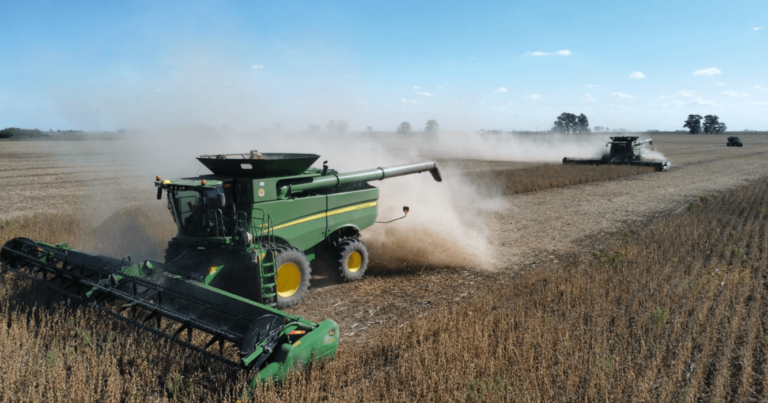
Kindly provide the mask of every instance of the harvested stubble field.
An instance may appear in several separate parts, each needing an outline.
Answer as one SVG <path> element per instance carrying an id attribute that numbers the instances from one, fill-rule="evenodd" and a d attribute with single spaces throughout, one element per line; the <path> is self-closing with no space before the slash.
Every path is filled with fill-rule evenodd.
<path id="1" fill-rule="evenodd" d="M 686 135 L 655 142 L 675 164 L 673 171 L 506 196 L 507 208 L 493 213 L 489 225 L 502 270 L 492 271 L 479 267 L 374 267 L 362 282 L 314 288 L 306 303 L 294 310 L 313 319 L 332 317 L 340 322 L 344 335 L 337 359 L 294 376 L 285 385 L 257 390 L 254 401 L 414 401 L 713 401 L 765 401 L 766 383 L 765 363 L 768 241 L 766 237 L 768 200 L 765 163 L 766 142 L 739 155 L 719 149 L 715 141 L 696 143 L 699 153 L 690 153 Z M 0 314 L 7 326 L 0 327 L 1 401 L 234 401 L 240 396 L 245 377 L 198 355 L 121 324 L 92 309 L 72 309 L 64 299 L 7 274 L 0 289 Z M 18 235 L 45 241 L 63 241 L 120 257 L 120 250 L 101 238 L 126 227 L 135 231 L 134 241 L 161 242 L 174 234 L 166 229 L 147 231 L 168 213 L 137 205 L 108 217 L 98 237 L 96 227 L 76 214 L 44 213 L 33 216 L 19 214 L 0 233 L 0 243 Z M 498 172 L 505 163 L 474 161 L 472 171 Z M 385 249 L 375 259 L 386 259 Z"/>

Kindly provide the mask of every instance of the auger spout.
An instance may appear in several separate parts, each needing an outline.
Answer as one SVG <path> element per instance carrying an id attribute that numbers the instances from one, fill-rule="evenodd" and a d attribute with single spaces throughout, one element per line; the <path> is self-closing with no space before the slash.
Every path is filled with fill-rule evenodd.
<path id="1" fill-rule="evenodd" d="M 348 173 L 336 173 L 312 178 L 312 182 L 296 183 L 283 187 L 284 194 L 289 194 L 322 189 L 357 183 L 381 180 L 407 175 L 425 172 L 430 172 L 434 180 L 438 182 L 442 182 L 442 177 L 438 165 L 435 161 L 425 161 L 417 163 L 405 164 L 387 167 L 382 167 Z"/>

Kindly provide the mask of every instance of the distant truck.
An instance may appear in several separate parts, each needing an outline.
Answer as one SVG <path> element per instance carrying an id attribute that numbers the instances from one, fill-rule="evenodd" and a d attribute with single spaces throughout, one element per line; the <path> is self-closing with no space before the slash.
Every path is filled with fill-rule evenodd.
<path id="1" fill-rule="evenodd" d="M 734 137 L 728 137 L 727 140 L 727 147 L 743 147 L 743 144 L 741 140 L 737 137 L 733 136 Z"/>

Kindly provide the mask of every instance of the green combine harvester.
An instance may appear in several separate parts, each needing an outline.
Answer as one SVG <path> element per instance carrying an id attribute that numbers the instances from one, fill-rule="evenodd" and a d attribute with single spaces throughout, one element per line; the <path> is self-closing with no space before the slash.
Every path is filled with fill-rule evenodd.
<path id="1" fill-rule="evenodd" d="M 589 159 L 564 157 L 562 161 L 565 164 L 600 165 L 625 165 L 653 167 L 657 171 L 668 171 L 671 165 L 668 161 L 662 160 L 646 159 L 643 155 L 643 145 L 646 144 L 652 145 L 652 139 L 637 141 L 639 137 L 635 136 L 617 136 L 615 137 L 610 137 L 610 141 L 606 144 L 606 147 L 610 146 L 609 152 L 598 158 Z"/>
<path id="2" fill-rule="evenodd" d="M 75 299 L 86 301 L 113 316 L 228 364 L 259 370 L 249 386 L 271 379 L 281 379 L 290 371 L 312 362 L 334 358 L 338 345 L 338 324 L 331 319 L 315 323 L 280 310 L 300 303 L 308 291 L 312 264 L 322 260 L 339 281 L 355 281 L 362 277 L 368 265 L 368 252 L 359 237 L 359 231 L 376 223 L 378 208 L 378 189 L 367 182 L 428 171 L 437 182 L 442 180 L 437 164 L 431 161 L 340 174 L 323 163 L 322 169 L 309 168 L 320 156 L 313 154 L 261 154 L 254 151 L 249 154 L 206 155 L 196 158 L 214 174 L 190 178 L 164 180 L 156 177 L 157 199 L 166 194 L 168 208 L 178 230 L 177 236 L 170 240 L 163 262 L 131 262 L 129 257 L 118 259 L 76 251 L 65 243 L 55 245 L 19 238 L 8 241 L 0 253 L 2 271 L 11 271 L 53 288 Z M 210 335 L 205 344 L 192 342 L 195 329 Z M 233 343 L 240 351 L 236 359 L 225 353 L 225 343 Z M 218 355 L 208 349 L 218 343 Z"/>

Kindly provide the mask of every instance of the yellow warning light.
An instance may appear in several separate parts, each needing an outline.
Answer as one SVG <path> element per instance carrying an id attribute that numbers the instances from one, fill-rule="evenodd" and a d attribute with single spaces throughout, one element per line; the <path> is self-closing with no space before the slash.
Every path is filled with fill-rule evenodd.
<path id="1" fill-rule="evenodd" d="M 162 183 L 162 185 L 167 185 L 171 183 L 171 181 L 169 180 L 164 180 Z"/>
<path id="2" fill-rule="evenodd" d="M 217 266 L 212 266 L 209 270 L 209 274 L 214 274 L 216 272 L 217 268 Z"/>

